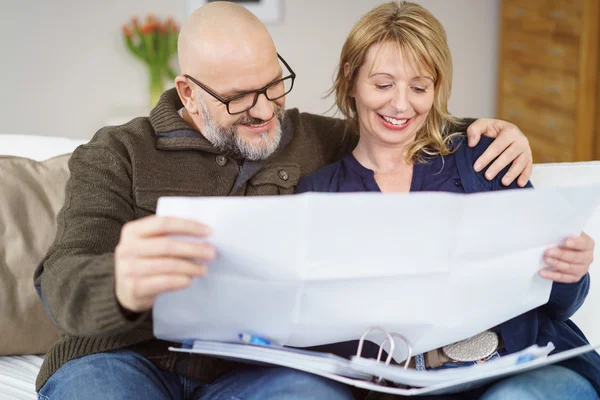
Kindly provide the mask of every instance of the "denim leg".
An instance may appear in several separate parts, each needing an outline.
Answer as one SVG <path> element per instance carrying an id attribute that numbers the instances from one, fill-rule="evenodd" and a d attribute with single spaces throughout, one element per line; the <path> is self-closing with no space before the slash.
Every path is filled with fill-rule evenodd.
<path id="1" fill-rule="evenodd" d="M 589 381 L 574 371 L 564 367 L 552 365 L 511 377 L 491 385 L 485 392 L 481 398 L 483 400 L 511 400 L 515 399 L 530 400 L 538 399 L 543 400 L 563 399 L 592 400 L 598 400 L 599 398 L 597 393 Z"/>
<path id="2" fill-rule="evenodd" d="M 86 400 L 101 400 L 109 399 L 113 400 L 160 399 L 182 399 L 182 394 L 180 381 L 177 375 L 159 370 L 147 359 L 132 350 L 116 350 L 87 356 L 70 361 L 65 364 L 49 378 L 38 394 L 38 400 L 65 400 L 69 399 Z"/>
<path id="3" fill-rule="evenodd" d="M 278 367 L 256 367 L 238 370 L 224 376 L 212 384 L 199 386 L 193 398 L 197 400 L 266 400 L 270 399 L 293 400 L 299 399 L 308 400 L 312 399 L 343 400 L 353 399 L 351 390 L 345 385 L 319 376 L 288 368 Z"/>

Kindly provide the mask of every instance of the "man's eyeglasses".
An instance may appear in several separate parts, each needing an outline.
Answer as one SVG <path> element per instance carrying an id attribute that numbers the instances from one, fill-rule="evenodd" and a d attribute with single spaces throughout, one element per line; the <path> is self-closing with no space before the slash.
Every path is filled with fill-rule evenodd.
<path id="1" fill-rule="evenodd" d="M 225 99 L 214 92 L 205 85 L 190 76 L 186 74 L 185 76 L 213 97 L 225 105 L 229 114 L 234 115 L 243 113 L 255 106 L 259 95 L 264 94 L 268 100 L 273 101 L 281 98 L 288 94 L 292 90 L 296 75 L 284 59 L 278 53 L 278 57 L 290 73 L 288 76 L 274 81 L 261 89 L 247 92 Z"/>

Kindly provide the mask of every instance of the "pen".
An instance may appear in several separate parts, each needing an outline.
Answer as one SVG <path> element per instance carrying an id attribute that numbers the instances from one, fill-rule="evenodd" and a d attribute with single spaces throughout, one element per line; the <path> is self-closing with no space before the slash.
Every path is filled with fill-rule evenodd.
<path id="1" fill-rule="evenodd" d="M 517 365 L 527 362 L 532 361 L 534 358 L 535 357 L 531 354 L 524 354 L 520 356 L 519 356 L 516 362 Z"/>
<path id="2" fill-rule="evenodd" d="M 253 335 L 246 333 L 240 333 L 238 336 L 240 340 L 244 343 L 248 344 L 263 345 L 271 345 L 270 341 Z"/>

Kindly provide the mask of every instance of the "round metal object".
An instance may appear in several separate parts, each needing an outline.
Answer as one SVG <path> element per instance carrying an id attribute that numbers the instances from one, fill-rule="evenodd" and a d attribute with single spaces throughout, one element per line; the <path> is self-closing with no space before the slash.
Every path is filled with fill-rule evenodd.
<path id="1" fill-rule="evenodd" d="M 486 358 L 493 354 L 497 349 L 499 345 L 499 339 L 497 333 L 490 331 L 485 331 L 470 338 L 446 346 L 442 348 L 443 353 L 452 360 L 460 362 L 475 362 Z"/>

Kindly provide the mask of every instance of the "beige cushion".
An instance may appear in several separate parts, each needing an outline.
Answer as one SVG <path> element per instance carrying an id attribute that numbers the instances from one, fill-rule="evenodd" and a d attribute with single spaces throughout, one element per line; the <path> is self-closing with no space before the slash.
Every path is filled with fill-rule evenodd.
<path id="1" fill-rule="evenodd" d="M 24 158 L 4 156 L 0 158 L 0 332 L 0 355 L 31 354 L 44 354 L 57 339 L 57 329 L 46 313 L 33 286 L 33 275 L 36 267 L 53 241 L 56 230 L 56 215 L 63 205 L 65 184 L 69 176 L 67 163 L 70 155 L 63 155 L 40 162 Z"/>

